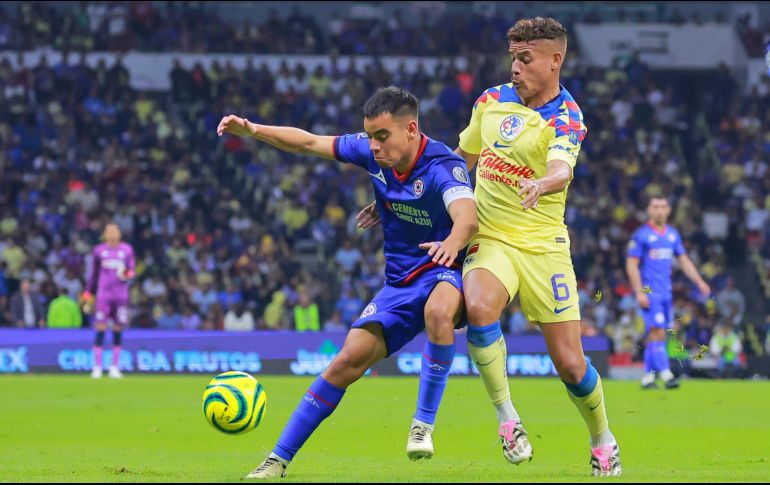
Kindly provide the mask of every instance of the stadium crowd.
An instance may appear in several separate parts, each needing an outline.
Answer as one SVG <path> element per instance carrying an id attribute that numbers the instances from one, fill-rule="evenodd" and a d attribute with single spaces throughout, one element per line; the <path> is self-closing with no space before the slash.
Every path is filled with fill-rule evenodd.
<path id="1" fill-rule="evenodd" d="M 21 57 L 0 60 L 0 326 L 81 326 L 80 314 L 71 307 L 83 290 L 91 263 L 90 254 L 108 220 L 116 222 L 137 253 L 137 274 L 132 289 L 132 326 L 144 328 L 246 330 L 259 329 L 346 330 L 383 282 L 382 230 L 358 231 L 354 216 L 371 200 L 369 177 L 341 164 L 291 155 L 234 137 L 217 138 L 214 130 L 222 114 L 238 113 L 256 122 L 298 126 L 323 135 L 359 131 L 362 102 L 379 86 L 394 84 L 410 89 L 421 101 L 421 130 L 454 147 L 480 91 L 509 79 L 503 29 L 491 28 L 476 47 L 456 46 L 456 52 L 473 54 L 467 67 L 443 60 L 436 70 L 388 70 L 379 62 L 342 68 L 333 54 L 328 67 L 309 71 L 283 63 L 274 73 L 265 65 L 250 64 L 241 72 L 225 61 L 186 70 L 178 63 L 172 71 L 170 92 L 140 92 L 129 87 L 129 72 L 120 61 L 91 68 L 76 54 L 50 66 L 44 55 L 38 65 L 25 65 Z M 633 230 L 646 220 L 644 205 L 648 195 L 669 195 L 675 207 L 669 222 L 680 230 L 689 255 L 714 290 L 714 299 L 704 300 L 681 274 L 675 275 L 675 315 L 681 331 L 674 336 L 688 353 L 710 343 L 717 326 L 745 327 L 745 299 L 728 275 L 726 267 L 743 263 L 748 249 L 757 248 L 769 260 L 770 178 L 766 161 L 770 146 L 770 90 L 767 84 L 742 97 L 728 73 L 721 73 L 707 89 L 712 100 L 701 113 L 686 85 L 656 75 L 634 57 L 619 60 L 611 69 L 585 67 L 574 54 L 563 69 L 563 84 L 580 103 L 589 131 L 570 187 L 566 213 L 586 335 L 608 334 L 616 353 L 638 355 L 643 326 L 624 269 L 625 246 Z M 0 16 L 0 46 L 10 23 L 10 41 L 32 46 L 62 38 L 70 44 L 53 47 L 89 49 L 103 41 L 113 49 L 140 46 L 149 49 L 197 50 L 183 42 L 204 42 L 211 51 L 222 38 L 219 22 L 181 22 L 183 33 L 162 35 L 164 21 L 147 1 L 123 6 L 125 26 L 113 29 L 113 6 L 95 23 L 93 10 L 106 6 L 92 1 L 81 11 L 70 9 L 61 20 L 59 11 L 46 6 L 39 18 L 27 17 L 37 28 L 19 35 L 16 24 Z M 515 301 L 502 318 L 507 332 L 534 332 Z M 274 30 L 256 29 L 275 46 L 290 45 L 296 30 L 288 26 Z M 392 30 L 369 36 L 391 39 L 408 50 L 421 42 Z M 478 36 L 472 21 L 457 21 L 451 38 L 466 39 Z M 692 143 L 701 114 L 708 128 L 707 143 Z M 237 37 L 237 49 L 259 51 L 259 40 Z M 347 37 L 320 37 L 317 46 L 333 41 L 344 55 Z M 140 36 L 142 19 L 155 36 Z M 184 35 L 184 25 L 190 25 L 196 35 Z M 302 32 L 316 32 L 298 21 Z M 59 35 L 68 24 L 73 35 Z M 181 8 L 178 15 L 196 16 Z M 439 54 L 429 48 L 419 54 Z"/>

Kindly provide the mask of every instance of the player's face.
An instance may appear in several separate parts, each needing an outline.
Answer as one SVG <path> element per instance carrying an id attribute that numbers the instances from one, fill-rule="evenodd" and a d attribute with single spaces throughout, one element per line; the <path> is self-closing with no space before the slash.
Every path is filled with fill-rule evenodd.
<path id="1" fill-rule="evenodd" d="M 648 215 L 653 223 L 660 226 L 665 224 L 670 213 L 671 209 L 668 203 L 665 199 L 652 199 L 648 206 Z"/>
<path id="2" fill-rule="evenodd" d="M 105 242 L 111 245 L 115 245 L 119 243 L 121 238 L 121 234 L 120 230 L 118 226 L 114 224 L 110 224 L 106 226 L 104 233 Z"/>
<path id="3" fill-rule="evenodd" d="M 376 163 L 384 169 L 411 162 L 408 158 L 410 151 L 410 144 L 419 134 L 417 122 L 412 116 L 394 116 L 388 112 L 372 119 L 364 118 L 364 129 L 369 137 L 369 143 Z"/>
<path id="4" fill-rule="evenodd" d="M 511 80 L 519 96 L 524 99 L 533 97 L 548 87 L 548 83 L 553 76 L 555 63 L 554 56 L 554 41 L 545 38 L 526 42 L 513 42 L 509 44 L 509 53 L 512 61 L 511 72 Z"/>

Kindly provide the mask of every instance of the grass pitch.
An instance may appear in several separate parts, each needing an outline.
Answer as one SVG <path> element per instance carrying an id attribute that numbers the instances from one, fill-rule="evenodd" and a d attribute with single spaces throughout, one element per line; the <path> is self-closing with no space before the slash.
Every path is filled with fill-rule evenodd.
<path id="1" fill-rule="evenodd" d="M 221 435 L 207 424 L 201 409 L 201 393 L 212 376 L 128 376 L 123 380 L 92 380 L 87 376 L 0 376 L 0 481 L 95 482 L 237 482 L 265 458 L 312 378 L 257 376 L 268 392 L 267 412 L 259 429 L 242 436 Z M 584 423 L 557 379 L 510 379 L 511 390 L 534 447 L 534 460 L 516 467 L 505 462 L 496 439 L 496 419 L 479 377 L 451 377 L 434 434 L 436 455 L 431 461 L 411 462 L 404 455 L 408 429 L 415 406 L 418 381 L 415 377 L 367 377 L 351 387 L 335 413 L 321 425 L 289 467 L 286 481 L 385 482 L 473 482 L 597 481 L 590 476 L 588 438 Z M 766 382 L 732 381 L 685 381 L 680 390 L 641 391 L 637 382 L 603 381 L 611 427 L 621 446 L 623 476 L 610 481 L 769 481 L 770 384 Z"/>

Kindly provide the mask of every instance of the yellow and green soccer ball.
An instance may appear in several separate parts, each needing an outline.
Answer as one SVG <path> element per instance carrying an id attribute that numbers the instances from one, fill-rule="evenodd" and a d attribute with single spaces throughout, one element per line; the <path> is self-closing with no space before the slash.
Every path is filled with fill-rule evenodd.
<path id="1" fill-rule="evenodd" d="M 247 373 L 236 371 L 229 371 L 220 374 L 210 381 L 202 395 L 204 414 L 208 422 L 216 429 L 224 433 L 233 435 L 244 434 L 256 428 L 260 423 L 264 415 L 267 398 L 264 388 L 254 377 Z"/>

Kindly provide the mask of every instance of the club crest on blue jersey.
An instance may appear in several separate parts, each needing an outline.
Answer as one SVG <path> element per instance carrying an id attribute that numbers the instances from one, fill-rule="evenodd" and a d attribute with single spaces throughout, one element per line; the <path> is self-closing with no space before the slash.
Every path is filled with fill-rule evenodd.
<path id="1" fill-rule="evenodd" d="M 513 140 L 521 131 L 524 125 L 524 119 L 519 115 L 511 115 L 505 118 L 504 118 L 500 126 L 500 135 L 504 140 L 509 142 Z"/>
<path id="2" fill-rule="evenodd" d="M 418 178 L 414 181 L 413 186 L 413 192 L 415 197 L 419 198 L 424 192 L 425 186 L 424 182 L 422 178 Z"/>
<path id="3" fill-rule="evenodd" d="M 376 313 L 377 311 L 377 307 L 375 303 L 369 303 L 362 313 L 359 318 L 364 318 L 372 315 Z"/>

